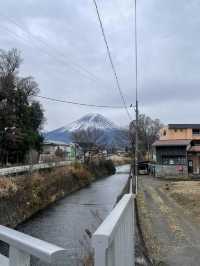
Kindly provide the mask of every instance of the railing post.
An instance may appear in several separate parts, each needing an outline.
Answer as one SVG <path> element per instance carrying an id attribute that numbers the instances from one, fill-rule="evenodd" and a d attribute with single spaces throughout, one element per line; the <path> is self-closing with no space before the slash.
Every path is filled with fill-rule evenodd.
<path id="1" fill-rule="evenodd" d="M 129 193 L 132 194 L 133 192 L 133 180 L 131 176 L 130 180 Z"/>
<path id="2" fill-rule="evenodd" d="M 92 243 L 95 250 L 95 266 L 131 266 L 135 265 L 134 246 L 135 237 L 134 236 L 134 198 L 133 194 L 128 194 L 123 197 L 115 207 L 110 214 L 104 221 L 93 235 Z"/>
<path id="3" fill-rule="evenodd" d="M 132 236 L 133 250 L 133 258 L 134 266 L 135 266 L 135 240 L 136 242 L 135 235 L 135 194 L 132 199 L 131 206 L 132 204 L 131 208 L 132 212 L 131 211 L 132 218 L 131 216 L 132 220 L 131 218 L 132 222 L 132 227 L 130 228 L 132 228 L 131 232 Z"/>
<path id="4" fill-rule="evenodd" d="M 95 251 L 94 257 L 95 261 L 95 266 L 107 266 L 107 261 L 106 254 L 107 252 L 106 247 L 103 240 L 103 242 L 101 242 L 101 239 L 98 239 L 98 235 L 94 240 L 93 242 L 93 246 Z"/>
<path id="5" fill-rule="evenodd" d="M 9 266 L 30 266 L 30 255 L 19 250 L 11 246 L 10 245 L 9 254 Z"/>

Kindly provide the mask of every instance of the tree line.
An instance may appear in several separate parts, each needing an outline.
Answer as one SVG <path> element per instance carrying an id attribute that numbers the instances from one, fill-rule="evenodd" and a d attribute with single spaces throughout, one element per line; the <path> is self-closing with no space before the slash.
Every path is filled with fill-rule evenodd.
<path id="1" fill-rule="evenodd" d="M 8 51 L 0 50 L 0 164 L 3 165 L 19 163 L 23 163 L 27 161 L 31 151 L 37 151 L 38 156 L 42 149 L 43 140 L 43 136 L 41 132 L 44 121 L 44 112 L 41 105 L 35 98 L 39 92 L 39 88 L 37 83 L 32 76 L 24 77 L 20 76 L 19 72 L 22 61 L 21 55 L 17 49 L 12 49 Z M 139 159 L 141 160 L 145 159 L 147 154 L 150 154 L 152 144 L 158 137 L 158 131 L 163 126 L 159 119 L 154 120 L 143 114 L 139 114 Z M 73 133 L 73 140 L 76 142 L 87 144 L 87 142 L 90 147 L 92 143 L 98 146 L 98 140 L 102 134 L 101 130 L 82 131 Z M 133 153 L 135 148 L 135 120 L 130 123 L 129 129 L 123 131 L 124 138 L 129 138 L 130 148 L 126 147 L 126 151 L 131 148 Z M 105 146 L 101 147 L 106 149 Z"/>
<path id="2" fill-rule="evenodd" d="M 19 71 L 22 59 L 18 50 L 16 49 L 12 49 L 8 51 L 0 50 L 0 164 L 3 165 L 10 163 L 12 164 L 25 162 L 28 155 L 31 150 L 40 151 L 42 147 L 43 139 L 41 131 L 44 120 L 44 113 L 42 107 L 39 102 L 35 100 L 35 96 L 39 93 L 39 87 L 33 77 L 22 77 L 19 75 Z"/>
<path id="3" fill-rule="evenodd" d="M 153 119 L 148 116 L 144 114 L 140 114 L 139 117 L 138 135 L 139 145 L 139 160 L 152 160 L 152 145 L 159 137 L 159 130 L 164 126 L 159 119 Z M 106 149 L 113 152 L 120 148 L 114 146 L 108 148 L 105 144 L 99 144 L 99 138 L 102 137 L 102 130 L 96 129 L 88 129 L 86 130 L 82 130 L 74 132 L 72 138 L 74 142 L 80 143 L 84 143 L 86 147 L 91 147 L 94 145 L 101 149 Z M 129 125 L 129 129 L 125 129 L 121 130 L 121 136 L 129 142 L 129 146 L 123 147 L 128 152 L 135 153 L 135 143 L 136 123 L 134 119 Z"/>

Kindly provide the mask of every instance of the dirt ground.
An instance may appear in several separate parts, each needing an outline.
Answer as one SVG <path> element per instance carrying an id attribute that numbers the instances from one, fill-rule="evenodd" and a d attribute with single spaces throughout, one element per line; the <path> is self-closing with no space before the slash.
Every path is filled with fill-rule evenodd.
<path id="1" fill-rule="evenodd" d="M 182 181 L 178 182 L 168 181 L 163 181 L 150 177 L 144 176 L 139 178 L 139 192 L 137 198 L 137 203 L 138 207 L 140 224 L 149 255 L 154 264 L 154 265 L 189 266 L 200 266 L 200 208 L 199 204 L 200 196 L 200 181 Z"/>
<path id="2" fill-rule="evenodd" d="M 167 194 L 171 196 L 178 204 L 184 208 L 184 212 L 190 215 L 190 218 L 194 218 L 194 222 L 200 223 L 200 181 L 182 181 L 180 182 L 175 182 L 164 184 L 166 185 L 162 187 L 163 190 L 167 192 Z"/>

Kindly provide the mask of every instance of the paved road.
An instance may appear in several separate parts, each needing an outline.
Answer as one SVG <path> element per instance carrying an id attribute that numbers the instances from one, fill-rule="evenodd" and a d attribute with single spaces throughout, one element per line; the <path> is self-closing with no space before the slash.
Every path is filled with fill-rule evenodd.
<path id="1" fill-rule="evenodd" d="M 146 234 L 146 239 L 149 239 L 147 245 L 155 258 L 156 255 L 156 262 L 161 261 L 164 263 L 158 265 L 183 266 L 200 266 L 200 225 L 194 223 L 181 206 L 180 206 L 171 198 L 165 192 L 162 188 L 164 184 L 170 182 L 163 181 L 150 177 L 139 177 L 139 188 L 140 192 L 139 196 L 140 206 L 142 206 L 143 218 L 143 230 L 149 231 L 143 233 Z"/>

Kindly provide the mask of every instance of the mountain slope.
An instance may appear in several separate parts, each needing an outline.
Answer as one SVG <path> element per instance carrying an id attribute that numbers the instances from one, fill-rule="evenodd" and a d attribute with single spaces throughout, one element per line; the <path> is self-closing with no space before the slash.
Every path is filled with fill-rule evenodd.
<path id="1" fill-rule="evenodd" d="M 73 134 L 81 132 L 89 132 L 89 136 L 91 139 L 91 141 L 95 139 L 95 143 L 99 145 L 103 145 L 109 147 L 121 148 L 128 145 L 128 139 L 127 135 L 125 131 L 103 116 L 99 114 L 95 114 L 91 113 L 93 114 L 88 114 L 77 120 L 65 126 L 52 131 L 45 134 L 45 138 L 52 140 L 56 140 L 62 141 L 67 143 L 71 142 L 73 138 Z"/>
<path id="2" fill-rule="evenodd" d="M 84 116 L 76 121 L 73 122 L 59 129 L 62 131 L 67 131 L 72 132 L 82 130 L 87 130 L 90 128 L 101 129 L 101 130 L 117 128 L 117 126 L 113 123 L 103 116 L 99 114 L 95 114 L 91 113 Z"/>

